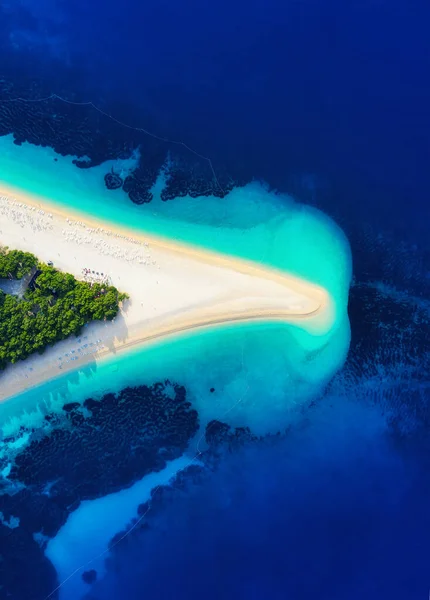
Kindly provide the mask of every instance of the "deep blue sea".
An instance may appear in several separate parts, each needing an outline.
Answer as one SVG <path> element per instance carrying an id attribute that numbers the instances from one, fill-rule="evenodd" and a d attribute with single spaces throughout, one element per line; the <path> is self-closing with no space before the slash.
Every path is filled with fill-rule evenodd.
<path id="1" fill-rule="evenodd" d="M 121 174 L 122 203 L 142 212 L 161 202 L 164 218 L 203 221 L 237 213 L 225 207 L 233 191 L 257 184 L 323 210 L 341 226 L 351 246 L 353 269 L 348 308 L 352 339 L 345 364 L 313 400 L 296 406 L 290 425 L 263 437 L 249 427 L 216 422 L 196 441 L 199 416 L 188 402 L 201 393 L 192 379 L 194 355 L 185 344 L 182 350 L 187 376 L 158 366 L 151 385 L 122 388 L 114 366 L 104 374 L 105 394 L 101 399 L 68 397 L 67 405 L 39 412 L 44 428 L 32 414 L 13 431 L 2 426 L 0 460 L 0 600 L 198 600 L 425 600 L 430 594 L 430 165 L 430 4 L 424 0 L 264 0 L 221 0 L 217 3 L 157 1 L 3 0 L 0 4 L 0 165 L 10 160 L 8 135 L 23 157 L 49 152 L 59 164 L 73 156 L 75 172 L 114 174 L 113 166 L 133 158 L 133 174 Z M 289 403 L 271 375 L 284 369 L 280 349 L 273 346 L 273 371 L 258 367 L 258 348 L 250 342 L 254 356 L 248 373 L 256 402 Z M 227 366 L 215 343 L 206 357 L 212 387 L 206 397 L 222 404 L 223 372 L 240 370 L 244 355 Z M 277 204 L 252 206 L 252 229 L 274 213 Z M 152 197 L 157 178 L 168 162 L 170 171 L 161 199 Z M 246 381 L 227 389 L 233 401 L 243 397 Z M 116 196 L 110 195 L 107 209 L 114 220 Z M 140 426 L 151 432 L 143 443 Z"/>

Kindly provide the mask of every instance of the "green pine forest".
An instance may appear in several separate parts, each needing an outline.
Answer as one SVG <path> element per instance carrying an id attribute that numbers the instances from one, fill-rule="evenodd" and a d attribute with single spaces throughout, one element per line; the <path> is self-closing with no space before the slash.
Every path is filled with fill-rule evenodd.
<path id="1" fill-rule="evenodd" d="M 19 279 L 37 269 L 38 275 L 34 282 L 33 289 L 27 288 L 23 298 L 7 294 L 0 290 L 0 370 L 5 368 L 8 363 L 15 363 L 26 358 L 34 352 L 43 353 L 46 347 L 66 338 L 72 334 L 79 335 L 85 324 L 97 320 L 112 320 L 118 313 L 120 304 L 129 297 L 112 286 L 96 283 L 90 283 L 76 280 L 71 274 L 64 273 L 41 262 L 31 253 L 0 247 L 0 278 Z"/>

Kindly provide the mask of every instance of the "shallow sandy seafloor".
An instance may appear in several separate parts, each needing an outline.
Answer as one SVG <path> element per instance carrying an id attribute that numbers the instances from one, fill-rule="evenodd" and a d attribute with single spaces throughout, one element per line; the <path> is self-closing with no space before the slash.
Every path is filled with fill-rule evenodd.
<path id="1" fill-rule="evenodd" d="M 256 263 L 260 267 L 280 270 L 320 286 L 330 297 L 333 309 L 331 327 L 318 331 L 287 322 L 232 325 L 184 335 L 145 347 L 138 347 L 94 361 L 11 398 L 0 405 L 2 482 L 8 496 L 3 496 L 0 508 L 6 528 L 22 520 L 14 534 L 45 550 L 62 581 L 77 569 L 76 573 L 60 590 L 60 598 L 74 600 L 88 589 L 81 576 L 89 560 L 102 574 L 107 542 L 116 527 L 125 527 L 137 510 L 134 483 L 144 503 L 154 485 L 166 484 L 175 472 L 195 462 L 211 443 L 208 437 L 208 423 L 221 422 L 232 428 L 249 428 L 245 436 L 281 432 L 300 419 L 300 409 L 316 398 L 344 363 L 350 342 L 347 302 L 351 273 L 350 248 L 341 230 L 326 215 L 303 206 L 256 183 L 231 192 L 223 201 L 215 198 L 185 198 L 171 204 L 156 199 L 163 184 L 162 174 L 154 189 L 155 200 L 148 206 L 136 207 L 119 191 L 107 191 L 102 177 L 112 166 L 108 164 L 82 171 L 73 166 L 71 157 L 56 156 L 50 148 L 16 147 L 8 137 L 0 139 L 0 183 L 40 197 L 67 213 L 84 213 L 105 223 L 150 233 Z M 123 519 L 111 523 L 109 503 L 123 511 Z M 89 544 L 89 521 L 95 524 Z M 52 573 L 44 575 L 52 582 Z M 122 496 L 108 500 L 115 493 Z M 31 489 L 31 500 L 25 495 Z"/>

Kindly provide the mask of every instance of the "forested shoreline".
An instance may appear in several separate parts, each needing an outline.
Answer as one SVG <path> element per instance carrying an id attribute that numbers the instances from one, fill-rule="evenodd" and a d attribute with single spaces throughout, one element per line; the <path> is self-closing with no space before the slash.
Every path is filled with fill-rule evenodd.
<path id="1" fill-rule="evenodd" d="M 127 294 L 121 293 L 113 286 L 104 284 L 79 281 L 71 274 L 61 272 L 53 266 L 40 262 L 34 254 L 0 247 L 0 279 L 19 279 L 32 275 L 31 281 L 22 297 L 6 293 L 0 289 L 0 371 L 10 363 L 15 363 L 26 358 L 35 352 L 42 353 L 48 346 L 66 338 L 72 334 L 79 335 L 85 325 L 95 320 L 112 320 L 118 313 L 121 303 L 128 298 Z"/>

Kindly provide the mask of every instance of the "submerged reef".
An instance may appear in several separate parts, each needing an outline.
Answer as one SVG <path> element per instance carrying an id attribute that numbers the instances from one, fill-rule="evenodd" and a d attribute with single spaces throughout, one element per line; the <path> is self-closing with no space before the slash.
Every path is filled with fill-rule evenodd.
<path id="1" fill-rule="evenodd" d="M 20 83 L 19 79 L 10 80 L 3 79 L 0 83 L 0 136 L 13 134 L 15 144 L 20 145 L 26 142 L 40 146 L 49 146 L 62 156 L 70 155 L 78 157 L 73 161 L 77 168 L 86 169 L 99 165 L 109 160 L 121 160 L 128 159 L 138 153 L 137 162 L 132 171 L 123 178 L 120 173 L 107 172 L 104 177 L 106 188 L 111 191 L 122 187 L 134 204 L 144 204 L 152 201 L 153 195 L 151 191 L 161 173 L 167 180 L 162 195 L 164 201 L 187 196 L 214 196 L 222 198 L 235 186 L 244 185 L 250 179 L 242 175 L 229 173 L 225 165 L 213 162 L 188 149 L 185 144 L 167 141 L 154 135 L 149 135 L 141 129 L 127 128 L 99 112 L 93 106 L 79 105 L 79 101 L 64 83 L 64 89 L 56 85 L 56 93 L 67 101 L 51 96 L 52 92 L 43 81 L 35 80 L 29 86 L 28 82 Z M 23 98 L 31 102 L 24 102 L 15 98 Z M 38 102 L 41 97 L 49 99 Z"/>
<path id="2" fill-rule="evenodd" d="M 66 405 L 66 421 L 71 427 L 56 427 L 55 420 L 49 419 L 52 432 L 30 443 L 15 459 L 9 478 L 42 491 L 48 481 L 55 482 L 63 478 L 63 473 L 68 473 L 67 480 L 55 483 L 50 487 L 50 495 L 55 496 L 61 505 L 67 506 L 88 498 L 107 494 L 122 488 L 135 479 L 143 477 L 146 473 L 162 469 L 167 461 L 181 455 L 189 440 L 197 430 L 197 414 L 186 400 L 184 387 L 174 386 L 172 396 L 165 394 L 165 387 L 159 383 L 151 387 L 125 388 L 118 395 L 107 394 L 100 400 L 87 399 L 81 407 Z M 103 454 L 94 461 L 95 441 L 103 450 Z M 78 486 L 80 494 L 75 493 Z"/>
<path id="3" fill-rule="evenodd" d="M 430 303 L 426 300 L 405 293 L 395 288 L 379 282 L 363 282 L 352 286 L 350 294 L 349 311 L 352 327 L 352 338 L 350 354 L 343 371 L 331 384 L 331 388 L 337 386 L 339 378 L 348 385 L 348 392 L 362 382 L 367 382 L 367 393 L 363 400 L 372 405 L 378 405 L 386 417 L 393 439 L 405 447 L 417 439 L 426 439 L 430 457 L 430 446 L 428 432 L 430 425 L 430 406 L 428 394 L 428 386 L 430 370 L 430 354 L 428 350 L 428 341 L 430 337 Z"/>
<path id="4" fill-rule="evenodd" d="M 107 173 L 104 178 L 107 189 L 112 190 L 118 189 L 122 187 L 124 182 L 123 181 L 123 180 L 118 174 L 114 172 L 113 167 L 111 171 L 111 172 Z"/>
<path id="5" fill-rule="evenodd" d="M 8 550 L 2 553 L 0 599 L 41 600 L 56 587 L 56 573 L 43 552 L 47 539 L 55 535 L 71 513 L 82 501 L 102 496 L 130 486 L 148 473 L 163 469 L 168 461 L 182 455 L 198 428 L 198 417 L 187 400 L 185 390 L 181 385 L 165 383 L 123 389 L 119 394 L 106 394 L 99 400 L 87 399 L 83 405 L 72 403 L 65 406 L 62 413 L 46 415 L 46 427 L 30 433 L 30 442 L 20 451 L 10 452 L 5 462 L 9 472 L 7 479 L 3 479 L 3 492 L 0 498 L 1 521 L 0 526 L 1 545 Z M 13 440 L 6 439 L 3 444 L 13 446 Z M 26 578 L 19 576 L 25 571 Z"/>

